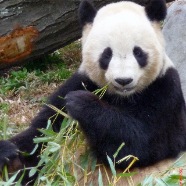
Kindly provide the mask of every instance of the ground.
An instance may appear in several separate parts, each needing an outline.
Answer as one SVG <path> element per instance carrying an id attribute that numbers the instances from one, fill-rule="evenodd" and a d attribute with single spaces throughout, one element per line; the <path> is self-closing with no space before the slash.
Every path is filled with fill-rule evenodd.
<path id="1" fill-rule="evenodd" d="M 48 96 L 74 72 L 77 68 L 81 60 L 81 52 L 80 43 L 81 42 L 77 41 L 72 44 L 64 48 L 59 50 L 52 54 L 32 62 L 28 62 L 26 65 L 9 69 L 5 71 L 1 72 L 0 81 L 0 134 L 1 132 L 0 139 L 5 138 L 14 135 L 24 129 L 36 115 L 39 111 L 41 107 L 46 101 Z"/>

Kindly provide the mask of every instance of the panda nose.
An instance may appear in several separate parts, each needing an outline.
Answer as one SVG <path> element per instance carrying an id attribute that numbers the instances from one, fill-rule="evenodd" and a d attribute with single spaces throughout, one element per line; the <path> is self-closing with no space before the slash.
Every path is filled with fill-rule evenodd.
<path id="1" fill-rule="evenodd" d="M 125 86 L 131 83 L 133 80 L 132 78 L 125 78 L 121 79 L 123 78 L 118 78 L 114 80 L 120 85 Z"/>

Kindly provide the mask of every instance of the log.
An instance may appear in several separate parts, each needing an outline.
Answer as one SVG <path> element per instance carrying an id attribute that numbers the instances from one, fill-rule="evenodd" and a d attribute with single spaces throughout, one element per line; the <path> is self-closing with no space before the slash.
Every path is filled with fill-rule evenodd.
<path id="1" fill-rule="evenodd" d="M 81 30 L 78 21 L 77 11 L 80 1 L 81 0 L 0 0 L 0 23 L 1 27 L 0 32 L 0 70 L 8 67 L 22 63 L 26 61 L 34 59 L 50 53 L 76 40 L 81 37 Z M 109 3 L 119 1 L 117 0 L 94 0 L 93 2 L 97 8 Z M 143 5 L 147 3 L 150 0 L 133 0 L 133 1 Z M 169 2 L 173 0 L 166 0 Z"/>

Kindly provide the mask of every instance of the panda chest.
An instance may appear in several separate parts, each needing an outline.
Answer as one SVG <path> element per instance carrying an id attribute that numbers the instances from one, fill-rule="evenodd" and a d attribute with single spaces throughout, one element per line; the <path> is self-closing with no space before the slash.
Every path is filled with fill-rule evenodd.
<path id="1" fill-rule="evenodd" d="M 147 102 L 142 99 L 139 97 L 124 98 L 112 97 L 107 98 L 103 100 L 106 101 L 108 105 L 108 108 L 111 108 L 118 112 L 122 113 L 124 116 L 126 115 L 132 118 L 134 118 L 141 121 L 154 122 L 155 119 L 156 121 L 156 118 L 154 118 L 155 110 L 156 110 L 153 106 L 153 104 L 148 104 L 151 102 Z"/>

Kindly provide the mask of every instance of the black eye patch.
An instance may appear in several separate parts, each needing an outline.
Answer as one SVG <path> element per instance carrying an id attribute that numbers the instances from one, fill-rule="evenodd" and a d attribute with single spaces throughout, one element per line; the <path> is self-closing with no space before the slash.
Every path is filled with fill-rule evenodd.
<path id="1" fill-rule="evenodd" d="M 110 61 L 112 57 L 112 51 L 110 47 L 108 47 L 105 49 L 104 50 L 100 57 L 99 61 L 100 67 L 104 70 L 106 70 L 108 67 Z"/>
<path id="2" fill-rule="evenodd" d="M 141 47 L 135 46 L 133 50 L 133 54 L 135 57 L 137 61 L 140 66 L 141 67 L 145 67 L 147 64 L 147 60 L 148 56 L 147 53 L 146 53 L 140 48 Z"/>

